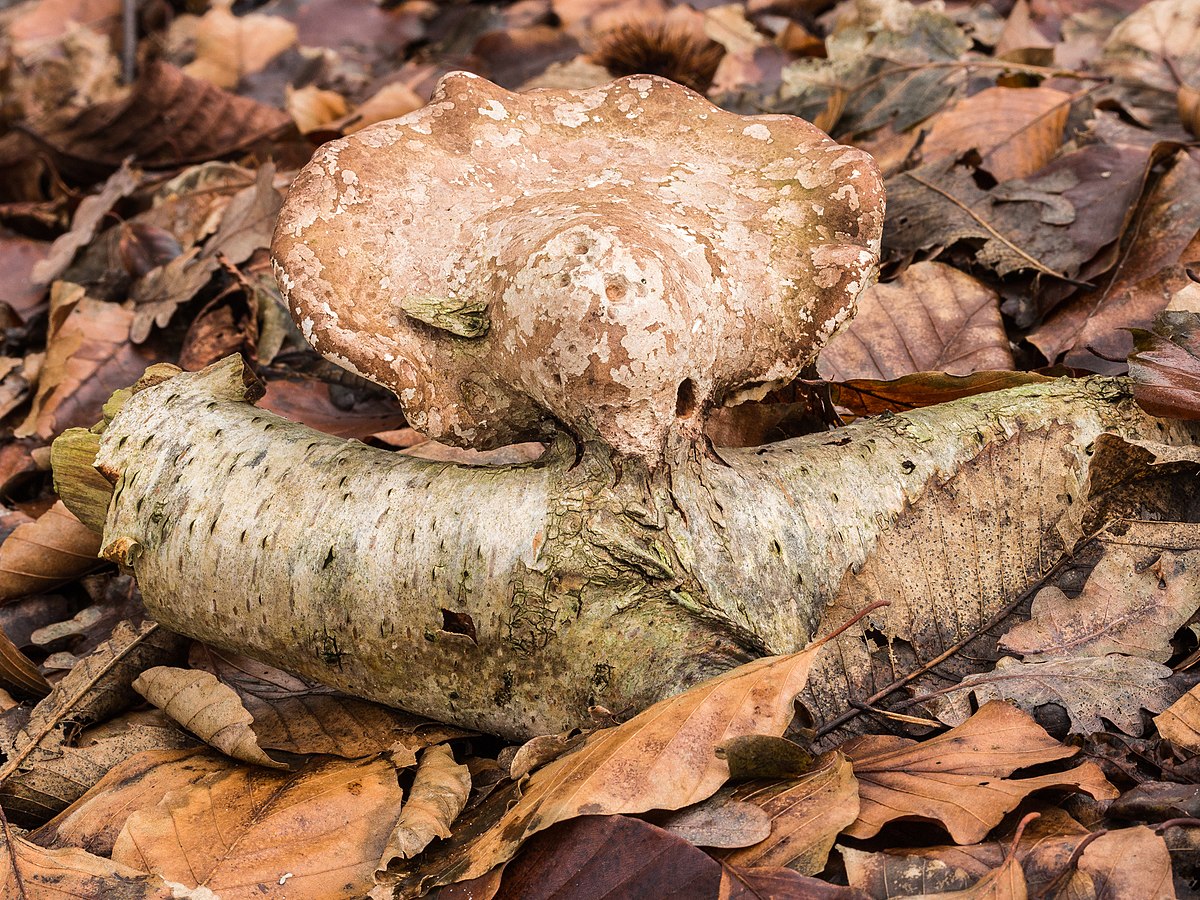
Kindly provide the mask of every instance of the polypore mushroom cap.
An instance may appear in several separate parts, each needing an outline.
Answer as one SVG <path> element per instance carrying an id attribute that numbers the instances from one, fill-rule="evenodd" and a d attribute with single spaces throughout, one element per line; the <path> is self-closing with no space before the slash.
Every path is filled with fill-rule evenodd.
<path id="1" fill-rule="evenodd" d="M 707 408 L 794 378 L 852 312 L 877 263 L 883 216 L 883 182 L 869 154 L 837 144 L 803 119 L 776 115 L 746 117 L 726 112 L 682 86 L 654 76 L 631 76 L 586 91 L 542 90 L 516 95 L 467 72 L 443 77 L 427 107 L 325 145 L 296 179 L 281 214 L 273 246 L 278 279 L 304 335 L 327 357 L 395 391 L 414 427 L 440 440 L 479 449 L 548 436 L 559 422 L 584 438 L 601 438 L 620 453 L 659 459 L 671 428 L 695 429 Z"/>

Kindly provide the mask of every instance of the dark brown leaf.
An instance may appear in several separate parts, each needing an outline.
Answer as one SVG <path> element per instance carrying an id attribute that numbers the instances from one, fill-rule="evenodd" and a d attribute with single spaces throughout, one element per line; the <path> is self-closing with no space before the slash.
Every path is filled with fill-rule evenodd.
<path id="1" fill-rule="evenodd" d="M 227 156 L 282 131 L 291 121 L 285 112 L 231 94 L 204 81 L 192 78 L 167 63 L 156 61 L 146 66 L 126 98 L 96 105 L 79 113 L 56 114 L 31 126 L 34 134 L 54 151 L 61 164 L 86 174 L 115 168 L 129 156 L 145 167 L 173 166 Z"/>
<path id="2" fill-rule="evenodd" d="M 721 880 L 718 896 L 719 900 L 811 900 L 867 900 L 867 895 L 857 889 L 833 884 L 795 872 L 791 869 L 779 867 L 743 867 L 726 863 L 722 867 Z"/>
<path id="3" fill-rule="evenodd" d="M 584 816 L 558 826 L 530 840 L 520 857 L 508 865 L 496 900 L 570 900 L 581 897 L 650 897 L 683 900 L 716 896 L 721 877 L 721 865 L 693 845 L 644 821 L 621 816 Z"/>
<path id="4" fill-rule="evenodd" d="M 888 411 L 897 412 L 930 406 L 969 396 L 1052 380 L 1047 377 L 1030 372 L 998 371 L 982 371 L 969 375 L 959 376 L 936 372 L 921 372 L 888 381 L 857 379 L 831 385 L 831 398 L 836 405 L 847 409 L 856 415 L 876 415 Z"/>
<path id="5" fill-rule="evenodd" d="M 1173 166 L 1146 197 L 1124 239 L 1118 263 L 1094 289 L 1080 292 L 1027 337 L 1052 363 L 1064 355 L 1066 365 L 1112 374 L 1122 371 L 1124 364 L 1109 359 L 1123 360 L 1132 348 L 1132 339 L 1126 328 L 1148 328 L 1155 315 L 1165 308 L 1172 294 L 1189 284 L 1186 268 L 1200 262 L 1200 156 L 1182 151 L 1176 155 Z M 1089 350 L 1094 347 L 1105 359 Z"/>

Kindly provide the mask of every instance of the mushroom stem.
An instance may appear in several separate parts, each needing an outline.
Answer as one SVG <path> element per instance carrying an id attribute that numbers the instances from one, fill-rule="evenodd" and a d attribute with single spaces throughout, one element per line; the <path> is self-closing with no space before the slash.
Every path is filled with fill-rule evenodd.
<path id="1" fill-rule="evenodd" d="M 200 373 L 179 375 L 130 397 L 103 435 L 96 466 L 116 482 L 103 541 L 134 568 L 150 612 L 171 630 L 261 659 L 364 697 L 515 739 L 587 723 L 590 705 L 627 714 L 753 656 L 794 651 L 812 637 L 844 577 L 884 542 L 899 546 L 918 538 L 896 520 L 925 490 L 982 453 L 1022 453 L 1016 438 L 1034 432 L 1047 443 L 1044 453 L 1085 479 L 1090 459 L 1084 448 L 1105 430 L 1132 435 L 1154 427 L 1112 380 L 1062 381 L 1016 388 L 841 429 L 835 443 L 822 433 L 754 449 L 722 450 L 723 464 L 681 440 L 665 466 L 651 469 L 592 442 L 578 449 L 563 438 L 535 463 L 492 468 L 423 461 L 331 437 L 257 409 L 229 388 L 243 383 L 240 360 L 232 357 Z M 817 691 L 845 694 L 845 680 L 826 672 Z M 1048 495 L 1045 516 L 1065 515 L 1067 500 Z"/>

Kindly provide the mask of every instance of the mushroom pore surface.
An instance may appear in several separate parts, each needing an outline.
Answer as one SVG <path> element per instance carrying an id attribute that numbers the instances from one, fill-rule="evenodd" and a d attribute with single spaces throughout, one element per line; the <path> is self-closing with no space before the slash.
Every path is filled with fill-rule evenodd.
<path id="1" fill-rule="evenodd" d="M 679 84 L 653 76 L 630 76 L 586 91 L 540 90 L 516 95 L 469 73 L 445 75 L 427 107 L 324 145 L 298 177 L 282 210 L 273 245 L 276 272 L 292 313 L 308 339 L 324 356 L 395 391 L 414 427 L 437 439 L 477 449 L 548 437 L 563 425 L 579 438 L 604 441 L 619 454 L 659 460 L 671 430 L 699 433 L 706 410 L 795 377 L 846 319 L 877 266 L 883 215 L 883 183 L 873 160 L 860 150 L 839 145 L 802 119 L 776 115 L 746 117 L 726 112 Z"/>

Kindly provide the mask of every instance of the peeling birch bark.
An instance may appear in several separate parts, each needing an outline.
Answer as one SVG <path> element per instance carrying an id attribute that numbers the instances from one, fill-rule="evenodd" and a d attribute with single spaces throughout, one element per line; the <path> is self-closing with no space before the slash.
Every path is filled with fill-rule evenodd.
<path id="1" fill-rule="evenodd" d="M 104 432 L 96 465 L 116 485 L 104 533 L 105 554 L 134 569 L 151 614 L 172 630 L 260 659 L 372 700 L 516 739 L 585 724 L 592 704 L 627 714 L 757 655 L 791 652 L 808 643 L 843 584 L 884 548 L 897 557 L 924 535 L 896 526 L 923 496 L 986 451 L 998 459 L 1033 440 L 1072 485 L 1087 481 L 1092 444 L 1100 434 L 1188 442 L 1184 429 L 1147 416 L 1132 402 L 1123 382 L 1098 377 L 1024 386 L 760 447 L 705 454 L 698 444 L 675 442 L 663 467 L 615 457 L 605 446 L 560 439 L 535 463 L 492 468 L 423 461 L 331 437 L 252 407 L 249 374 L 234 356 L 197 374 L 182 374 L 133 395 Z M 1069 491 L 1040 500 L 1044 527 L 1062 530 L 1065 548 L 1074 522 Z M 851 680 L 827 665 L 815 690 L 831 705 L 847 693 Z"/>

